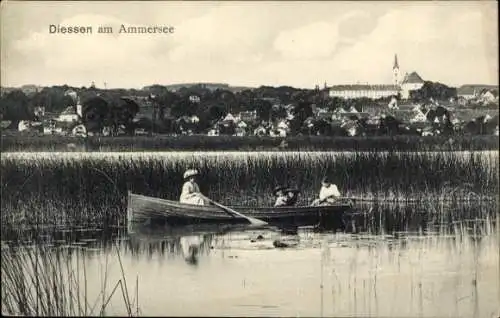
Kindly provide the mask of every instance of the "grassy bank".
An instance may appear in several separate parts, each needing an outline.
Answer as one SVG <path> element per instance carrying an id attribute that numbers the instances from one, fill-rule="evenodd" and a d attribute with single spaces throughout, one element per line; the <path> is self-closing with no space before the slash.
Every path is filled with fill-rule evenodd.
<path id="1" fill-rule="evenodd" d="M 498 193 L 498 170 L 499 158 L 497 152 L 476 153 L 414 152 L 346 152 L 342 153 L 324 152 L 300 152 L 198 153 L 174 152 L 159 154 L 105 154 L 101 153 L 31 154 L 3 154 L 1 160 L 2 206 L 2 225 L 26 223 L 33 224 L 125 224 L 126 194 L 128 190 L 147 195 L 177 200 L 183 183 L 182 174 L 187 168 L 194 167 L 201 171 L 200 185 L 202 192 L 217 201 L 231 205 L 269 205 L 273 203 L 272 190 L 278 184 L 294 185 L 302 189 L 301 204 L 308 204 L 319 192 L 321 178 L 325 175 L 331 176 L 343 194 L 367 198 L 398 199 L 411 199 L 421 202 L 448 199 L 465 200 L 479 200 L 483 197 L 496 197 Z"/>
<path id="2" fill-rule="evenodd" d="M 307 151 L 321 150 L 354 151 L 385 150 L 420 151 L 499 150 L 499 137 L 487 135 L 481 136 L 429 136 L 425 137 L 407 136 L 343 137 L 309 136 L 298 136 L 283 138 L 249 136 L 245 137 L 231 136 L 208 136 L 204 135 L 188 136 L 167 136 L 163 135 L 126 137 L 90 137 L 86 139 L 75 137 L 51 136 L 30 136 L 17 135 L 13 136 L 2 136 L 1 143 L 1 152 L 20 151 L 134 151 L 203 150 L 240 150 L 244 151 L 259 150 L 287 150 L 291 151 L 302 150 Z"/>

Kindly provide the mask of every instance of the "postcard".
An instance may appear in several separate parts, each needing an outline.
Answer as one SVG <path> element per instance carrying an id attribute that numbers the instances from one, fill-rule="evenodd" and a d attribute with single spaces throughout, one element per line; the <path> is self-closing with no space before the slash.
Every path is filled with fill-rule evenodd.
<path id="1" fill-rule="evenodd" d="M 130 316 L 353 317 L 498 317 L 500 300 L 499 123 L 498 6 L 492 1 L 14 1 L 2 1 L 0 15 L 1 35 L 0 150 L 2 315 L 53 316 Z"/>

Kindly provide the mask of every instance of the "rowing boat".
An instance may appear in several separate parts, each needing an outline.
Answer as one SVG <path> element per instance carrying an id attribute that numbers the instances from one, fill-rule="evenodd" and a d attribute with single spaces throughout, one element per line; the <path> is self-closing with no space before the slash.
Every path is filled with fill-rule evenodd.
<path id="1" fill-rule="evenodd" d="M 137 194 L 130 192 L 128 194 L 127 209 L 128 221 L 129 227 L 135 224 L 179 226 L 209 224 L 234 225 L 243 224 L 247 224 L 248 220 L 242 217 L 229 213 L 214 205 L 198 205 L 186 204 L 174 201 Z M 272 225 L 284 225 L 305 226 L 312 225 L 341 226 L 344 213 L 350 209 L 352 205 L 345 203 L 325 206 L 303 206 L 269 207 L 230 206 L 230 208 L 246 216 L 262 220 Z"/>

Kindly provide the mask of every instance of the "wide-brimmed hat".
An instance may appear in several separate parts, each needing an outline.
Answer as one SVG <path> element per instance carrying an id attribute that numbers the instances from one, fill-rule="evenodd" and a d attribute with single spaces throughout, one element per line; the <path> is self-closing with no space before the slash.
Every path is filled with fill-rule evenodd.
<path id="1" fill-rule="evenodd" d="M 284 191 L 285 193 L 292 192 L 296 194 L 300 193 L 300 190 L 294 187 L 287 187 Z"/>
<path id="2" fill-rule="evenodd" d="M 194 169 L 190 169 L 186 170 L 183 176 L 184 180 L 185 179 L 195 176 L 199 175 L 199 174 L 198 170 Z"/>
<path id="3" fill-rule="evenodd" d="M 332 180 L 327 176 L 325 176 L 323 177 L 321 182 L 324 184 L 331 184 L 332 182 Z"/>
<path id="4" fill-rule="evenodd" d="M 276 186 L 273 191 L 273 194 L 276 195 L 277 195 L 277 193 L 278 191 L 282 191 L 286 189 L 286 187 L 282 186 Z"/>

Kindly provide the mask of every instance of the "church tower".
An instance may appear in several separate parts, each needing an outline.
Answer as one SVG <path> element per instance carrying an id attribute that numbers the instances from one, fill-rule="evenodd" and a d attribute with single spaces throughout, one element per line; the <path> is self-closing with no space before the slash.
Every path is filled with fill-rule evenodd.
<path id="1" fill-rule="evenodd" d="M 399 79 L 399 66 L 397 56 L 397 54 L 396 53 L 394 58 L 393 73 L 393 83 L 394 85 L 398 85 L 400 84 Z"/>

